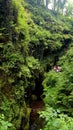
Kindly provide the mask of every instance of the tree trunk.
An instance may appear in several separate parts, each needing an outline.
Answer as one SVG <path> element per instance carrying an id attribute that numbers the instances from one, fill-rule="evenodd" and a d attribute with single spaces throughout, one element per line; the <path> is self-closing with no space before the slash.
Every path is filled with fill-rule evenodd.
<path id="1" fill-rule="evenodd" d="M 12 40 L 12 29 L 11 25 L 13 21 L 13 11 L 12 4 L 12 0 L 7 0 L 6 4 L 7 8 L 7 16 L 5 16 L 9 19 L 7 19 L 8 25 L 9 39 L 11 42 Z"/>
<path id="2" fill-rule="evenodd" d="M 56 9 L 56 0 L 54 0 L 54 12 Z"/>

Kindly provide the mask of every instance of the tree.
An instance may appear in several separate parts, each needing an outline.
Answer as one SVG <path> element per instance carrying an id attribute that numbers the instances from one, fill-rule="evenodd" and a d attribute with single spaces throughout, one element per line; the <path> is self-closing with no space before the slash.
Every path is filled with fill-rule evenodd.
<path id="1" fill-rule="evenodd" d="M 12 28 L 13 16 L 13 11 L 12 4 L 12 0 L 8 0 L 6 1 L 7 11 L 7 20 L 8 26 L 7 24 L 8 28 L 9 36 L 9 40 L 12 41 Z"/>
<path id="2" fill-rule="evenodd" d="M 57 0 L 54 0 L 54 12 L 56 9 L 56 4 Z"/>
<path id="3" fill-rule="evenodd" d="M 68 0 L 57 0 L 56 5 L 57 3 L 57 10 L 60 14 L 61 11 L 63 15 L 63 10 L 65 5 L 67 1 Z"/>
<path id="4" fill-rule="evenodd" d="M 46 6 L 48 9 L 48 5 L 50 2 L 50 0 L 46 0 Z"/>
<path id="5" fill-rule="evenodd" d="M 63 15 L 63 12 L 65 5 L 67 1 L 68 0 L 63 0 L 62 2 L 61 0 L 60 8 L 62 12 Z"/>
<path id="6" fill-rule="evenodd" d="M 72 17 L 73 15 L 73 4 L 72 3 L 68 3 L 68 6 L 66 8 L 66 15 Z"/>

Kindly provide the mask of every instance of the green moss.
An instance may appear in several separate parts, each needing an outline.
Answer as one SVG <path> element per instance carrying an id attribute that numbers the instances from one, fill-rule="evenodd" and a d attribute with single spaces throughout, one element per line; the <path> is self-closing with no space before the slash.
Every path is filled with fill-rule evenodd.
<path id="1" fill-rule="evenodd" d="M 55 108 L 60 108 L 61 112 L 65 112 L 71 116 L 73 116 L 72 107 L 73 109 L 73 99 L 73 83 L 72 79 L 73 79 L 72 69 L 73 63 L 72 64 L 73 59 L 73 55 L 72 52 L 73 48 L 72 46 L 73 40 L 72 36 L 73 32 L 72 30 L 73 26 L 73 20 L 63 16 L 57 14 L 52 11 L 49 10 L 42 6 L 38 6 L 35 4 L 31 4 L 22 0 L 13 0 L 8 3 L 8 0 L 1 0 L 0 3 L 0 26 L 1 24 L 0 33 L 0 42 L 1 40 L 0 47 L 0 113 L 5 115 L 5 120 L 2 121 L 7 121 L 13 125 L 10 129 L 11 130 L 15 129 L 13 128 L 18 129 L 28 130 L 29 126 L 29 119 L 31 110 L 30 107 L 25 106 L 27 101 L 28 103 L 32 97 L 33 99 L 34 97 L 33 90 L 35 90 L 37 82 L 40 82 L 40 85 L 43 84 L 45 98 L 44 99 L 45 104 L 48 104 Z M 62 66 L 62 72 L 58 73 L 54 72 L 52 69 L 55 64 Z M 47 73 L 45 77 L 44 76 L 44 81 L 40 81 L 40 77 L 42 77 L 45 72 Z M 31 91 L 29 95 L 29 90 L 31 90 Z M 30 99 L 27 98 L 29 97 Z M 36 101 L 36 96 L 35 99 Z M 26 101 L 25 100 L 26 97 Z"/>

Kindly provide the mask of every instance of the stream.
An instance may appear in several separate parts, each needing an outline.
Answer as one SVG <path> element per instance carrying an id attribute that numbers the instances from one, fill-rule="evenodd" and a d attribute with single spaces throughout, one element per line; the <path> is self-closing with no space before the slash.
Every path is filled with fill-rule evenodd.
<path id="1" fill-rule="evenodd" d="M 41 127 L 42 123 L 41 125 L 38 112 L 42 110 L 44 106 L 44 104 L 42 100 L 39 100 L 31 102 L 30 106 L 31 110 L 30 116 L 30 120 L 29 124 L 30 126 L 29 130 L 37 130 L 41 128 L 42 126 Z"/>

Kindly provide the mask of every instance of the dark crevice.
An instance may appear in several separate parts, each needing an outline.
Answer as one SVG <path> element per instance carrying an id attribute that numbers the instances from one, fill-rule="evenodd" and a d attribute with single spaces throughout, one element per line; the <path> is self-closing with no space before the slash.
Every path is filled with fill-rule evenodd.
<path id="1" fill-rule="evenodd" d="M 31 91 L 29 87 L 28 93 L 29 99 L 26 98 L 26 101 L 30 108 L 31 109 L 29 123 L 29 130 L 37 130 L 41 128 L 40 124 L 41 120 L 40 121 L 38 111 L 42 110 L 42 109 L 44 105 L 42 97 L 43 91 L 42 80 L 43 82 L 43 77 L 40 73 L 39 75 L 35 80 L 35 86 L 34 91 L 32 88 Z M 27 101 L 28 100 L 30 101 Z"/>
<path id="2" fill-rule="evenodd" d="M 41 118 L 40 120 L 38 112 L 42 110 L 44 106 L 43 100 L 40 99 L 38 100 L 31 102 L 30 106 L 31 110 L 29 124 L 29 130 L 37 130 L 41 128 L 42 128 L 41 123 Z"/>
<path id="3" fill-rule="evenodd" d="M 35 88 L 33 92 L 33 94 L 37 96 L 37 100 L 41 100 L 41 99 L 43 92 L 42 79 L 40 75 L 39 78 L 38 77 L 35 81 Z"/>

